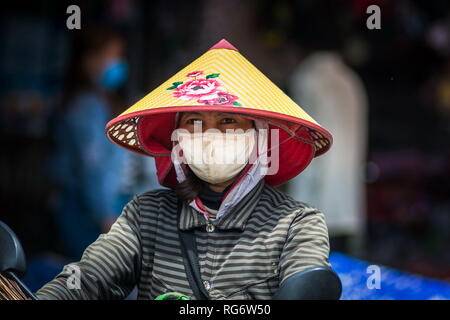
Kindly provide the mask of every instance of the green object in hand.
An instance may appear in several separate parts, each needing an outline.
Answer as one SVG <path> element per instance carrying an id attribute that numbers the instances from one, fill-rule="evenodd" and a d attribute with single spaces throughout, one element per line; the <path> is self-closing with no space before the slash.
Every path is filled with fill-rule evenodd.
<path id="1" fill-rule="evenodd" d="M 189 298 L 187 296 L 177 292 L 171 292 L 163 294 L 155 298 L 155 300 L 189 300 Z"/>

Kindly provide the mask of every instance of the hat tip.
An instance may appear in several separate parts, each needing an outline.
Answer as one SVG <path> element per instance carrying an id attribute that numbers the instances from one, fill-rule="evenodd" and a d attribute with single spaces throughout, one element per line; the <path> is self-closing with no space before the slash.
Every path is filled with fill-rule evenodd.
<path id="1" fill-rule="evenodd" d="M 208 50 L 217 49 L 225 49 L 238 51 L 237 48 L 236 48 L 227 41 L 228 40 L 222 39 L 212 47 Z"/>

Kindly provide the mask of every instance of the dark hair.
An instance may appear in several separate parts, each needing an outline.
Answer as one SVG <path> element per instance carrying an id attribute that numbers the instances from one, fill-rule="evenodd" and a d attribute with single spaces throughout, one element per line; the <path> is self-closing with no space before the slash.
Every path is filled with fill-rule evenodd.
<path id="1" fill-rule="evenodd" d="M 186 180 L 176 185 L 175 190 L 177 197 L 184 202 L 189 202 L 193 200 L 198 196 L 201 191 L 205 186 L 205 183 L 193 173 L 191 169 L 187 166 L 186 175 Z"/>

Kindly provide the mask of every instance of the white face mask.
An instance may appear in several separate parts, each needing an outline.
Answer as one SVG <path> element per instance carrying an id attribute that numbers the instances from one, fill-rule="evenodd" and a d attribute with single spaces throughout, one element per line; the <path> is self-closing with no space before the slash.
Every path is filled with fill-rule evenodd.
<path id="1" fill-rule="evenodd" d="M 212 184 L 216 184 L 224 182 L 233 178 L 246 166 L 254 148 L 256 135 L 254 129 L 245 132 L 241 129 L 240 132 L 226 133 L 209 130 L 203 133 L 182 133 L 178 135 L 179 144 L 183 152 L 184 159 L 196 176 L 205 181 Z"/>

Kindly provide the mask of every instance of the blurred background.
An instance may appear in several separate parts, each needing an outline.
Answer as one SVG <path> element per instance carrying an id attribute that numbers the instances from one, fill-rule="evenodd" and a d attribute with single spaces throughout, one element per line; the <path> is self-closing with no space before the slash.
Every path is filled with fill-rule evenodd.
<path id="1" fill-rule="evenodd" d="M 450 284 L 450 3 L 445 0 L 428 1 L 418 0 L 379 1 L 375 0 L 301 0 L 294 1 L 236 0 L 147 1 L 141 0 L 65 1 L 17 1 L 2 4 L 0 16 L 0 118 L 1 128 L 0 179 L 1 219 L 17 233 L 27 254 L 29 266 L 26 282 L 35 290 L 56 275 L 65 262 L 79 259 L 83 249 L 111 224 L 134 194 L 158 187 L 152 159 L 129 154 L 109 142 L 103 132 L 106 123 L 224 37 L 248 59 L 335 136 L 332 150 L 314 163 L 298 177 L 280 188 L 295 197 L 319 208 L 327 215 L 332 251 L 353 258 Z M 69 30 L 65 24 L 72 13 L 65 12 L 72 3 L 81 9 L 81 30 Z M 374 4 L 380 7 L 380 29 L 369 29 L 367 7 Z M 76 132 L 86 132 L 81 138 Z"/>

